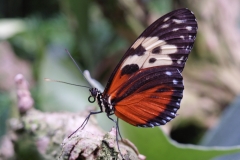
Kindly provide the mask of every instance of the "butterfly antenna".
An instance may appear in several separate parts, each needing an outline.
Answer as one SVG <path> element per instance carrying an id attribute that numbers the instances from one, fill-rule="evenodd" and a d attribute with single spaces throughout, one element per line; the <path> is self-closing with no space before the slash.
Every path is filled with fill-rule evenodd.
<path id="1" fill-rule="evenodd" d="M 83 76 L 90 86 L 93 87 L 89 82 L 85 76 L 84 76 L 83 72 L 78 65 L 71 55 L 69 51 L 66 49 L 65 50 L 68 54 L 71 59 L 74 63 L 75 65 Z M 89 86 L 89 88 L 90 88 L 90 87 Z"/>
<path id="2" fill-rule="evenodd" d="M 75 86 L 82 87 L 90 89 L 91 87 L 81 85 L 75 84 L 70 83 L 62 81 L 49 79 L 48 78 L 44 78 L 45 81 L 54 82 L 62 83 Z"/>

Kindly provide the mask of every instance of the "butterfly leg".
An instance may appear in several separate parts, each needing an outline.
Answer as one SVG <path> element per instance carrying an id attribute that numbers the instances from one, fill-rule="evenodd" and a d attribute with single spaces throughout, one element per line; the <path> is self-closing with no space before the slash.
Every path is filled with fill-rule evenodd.
<path id="1" fill-rule="evenodd" d="M 100 111 L 91 111 L 84 121 L 81 125 L 81 126 L 77 128 L 74 132 L 69 135 L 68 138 L 69 138 L 74 134 L 80 129 L 84 129 L 84 128 L 88 122 L 88 120 L 89 120 L 91 115 L 93 115 L 98 114 L 103 112 L 102 107 L 100 107 Z"/>
<path id="2" fill-rule="evenodd" d="M 122 141 L 122 137 L 120 133 L 118 121 L 118 117 L 117 120 L 117 121 L 110 117 L 110 115 L 107 115 L 109 119 L 113 121 L 116 125 L 116 140 L 118 149 L 121 156 L 123 160 L 124 160 L 124 158 L 120 150 L 119 143 L 117 142 L 119 142 L 118 138 L 118 134 L 119 134 Z"/>
<path id="3" fill-rule="evenodd" d="M 120 135 L 119 123 L 119 118 L 117 118 L 117 122 L 116 125 L 118 132 L 119 136 L 120 136 L 121 140 L 123 140 L 121 134 Z"/>

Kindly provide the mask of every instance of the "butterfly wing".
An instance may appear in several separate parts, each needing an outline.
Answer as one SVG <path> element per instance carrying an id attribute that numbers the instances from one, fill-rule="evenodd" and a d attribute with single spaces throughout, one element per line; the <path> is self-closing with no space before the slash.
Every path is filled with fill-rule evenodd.
<path id="1" fill-rule="evenodd" d="M 119 91 L 119 93 L 124 92 L 122 95 L 111 100 L 115 107 L 115 115 L 120 118 L 133 125 L 138 126 L 147 126 L 151 127 L 165 124 L 176 116 L 176 113 L 180 106 L 180 102 L 182 98 L 183 89 L 184 89 L 181 73 L 177 69 L 173 68 L 169 68 L 155 67 L 156 68 L 151 68 L 138 73 L 135 77 L 130 78 L 129 81 L 124 84 L 124 89 Z"/>
<path id="2" fill-rule="evenodd" d="M 134 125 L 147 126 L 153 126 L 163 124 L 175 117 L 175 113 L 179 107 L 182 98 L 183 86 L 181 73 L 190 52 L 193 46 L 197 31 L 197 23 L 194 15 L 189 9 L 180 9 L 171 12 L 158 19 L 145 30 L 128 50 L 123 57 L 115 69 L 109 80 L 105 90 L 103 94 L 114 107 L 116 116 Z"/>

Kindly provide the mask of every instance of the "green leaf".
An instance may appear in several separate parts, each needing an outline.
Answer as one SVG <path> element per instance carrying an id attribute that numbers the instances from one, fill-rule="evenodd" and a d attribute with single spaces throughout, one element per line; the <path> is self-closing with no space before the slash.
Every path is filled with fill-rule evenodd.
<path id="1" fill-rule="evenodd" d="M 188 145 L 180 144 L 171 140 L 163 133 L 161 129 L 157 128 L 138 128 L 130 125 L 124 122 L 125 123 L 122 123 L 124 135 L 125 135 L 124 138 L 127 138 L 135 144 L 139 150 L 139 152 L 147 157 L 147 159 L 157 159 L 172 160 L 176 159 L 183 160 L 207 160 L 221 155 L 233 153 L 240 152 L 240 146 L 234 147 L 206 147 L 194 145 Z"/>

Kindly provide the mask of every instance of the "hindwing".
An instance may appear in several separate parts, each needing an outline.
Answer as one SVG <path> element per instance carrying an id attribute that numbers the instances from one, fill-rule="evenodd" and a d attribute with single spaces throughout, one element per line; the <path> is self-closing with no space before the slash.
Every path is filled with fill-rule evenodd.
<path id="1" fill-rule="evenodd" d="M 118 96 L 110 100 L 115 108 L 115 115 L 118 117 L 135 126 L 146 126 L 151 127 L 165 124 L 176 116 L 176 113 L 180 106 L 181 98 L 182 100 L 184 86 L 183 85 L 181 73 L 177 69 L 173 68 L 168 68 L 157 67 L 145 70 L 141 74 L 139 71 L 137 76 L 133 77 L 126 83 L 124 85 L 117 93 Z"/>

